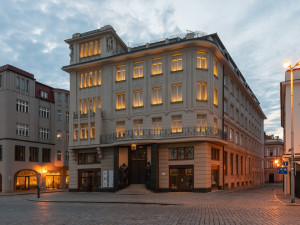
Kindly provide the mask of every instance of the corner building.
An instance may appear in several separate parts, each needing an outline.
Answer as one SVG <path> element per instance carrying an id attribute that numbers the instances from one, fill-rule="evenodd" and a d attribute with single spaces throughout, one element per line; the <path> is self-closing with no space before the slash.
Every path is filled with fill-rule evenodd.
<path id="1" fill-rule="evenodd" d="M 27 72 L 11 65 L 5 65 L 0 67 L 0 104 L 1 102 L 0 114 L 0 191 L 5 192 L 32 190 L 37 188 L 37 173 L 41 173 L 40 182 L 41 189 L 59 189 L 68 187 L 68 154 L 67 150 L 68 138 L 69 98 L 69 91 L 60 89 L 56 89 L 36 81 L 33 74 Z"/>
<path id="2" fill-rule="evenodd" d="M 184 36 L 167 39 L 130 48 L 124 43 L 111 26 L 107 25 L 97 30 L 84 33 L 74 33 L 71 39 L 66 40 L 70 49 L 70 64 L 62 69 L 70 74 L 70 113 L 70 140 L 69 144 L 70 160 L 70 191 L 115 191 L 129 184 L 145 184 L 151 191 L 185 191 L 208 192 L 214 189 L 231 188 L 262 184 L 264 180 L 263 166 L 264 152 L 263 120 L 266 118 L 260 107 L 259 102 L 225 48 L 217 34 L 203 35 L 196 33 L 189 33 Z M 119 168 L 123 165 L 128 168 L 126 177 Z"/>

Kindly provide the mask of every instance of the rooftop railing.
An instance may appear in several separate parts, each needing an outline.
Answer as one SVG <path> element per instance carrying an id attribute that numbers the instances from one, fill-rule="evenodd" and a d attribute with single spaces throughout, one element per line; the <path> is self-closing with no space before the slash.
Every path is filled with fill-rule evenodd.
<path id="1" fill-rule="evenodd" d="M 186 127 L 177 130 L 173 129 L 163 129 L 159 130 L 151 129 L 145 129 L 127 130 L 124 132 L 116 132 L 108 134 L 104 134 L 100 136 L 101 144 L 108 144 L 116 142 L 130 141 L 137 140 L 159 140 L 177 138 L 184 138 L 203 137 L 218 138 L 223 140 L 227 140 L 227 133 L 219 129 L 215 129 L 212 127 L 202 128 L 200 129 L 196 127 Z"/>

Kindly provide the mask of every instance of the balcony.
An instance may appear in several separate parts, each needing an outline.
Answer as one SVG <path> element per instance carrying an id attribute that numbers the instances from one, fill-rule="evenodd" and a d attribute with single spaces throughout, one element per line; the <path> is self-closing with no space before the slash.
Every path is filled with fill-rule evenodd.
<path id="1" fill-rule="evenodd" d="M 184 127 L 181 132 L 172 132 L 172 129 L 152 130 L 154 129 L 132 130 L 127 130 L 122 133 L 116 133 L 118 132 L 108 134 L 104 134 L 100 136 L 101 144 L 109 144 L 117 142 L 131 141 L 138 140 L 162 140 L 176 138 L 190 138 L 201 137 L 216 138 L 221 139 L 227 141 L 227 133 L 219 129 L 215 131 L 213 127 L 209 127 L 206 129 L 201 131 L 196 127 Z"/>

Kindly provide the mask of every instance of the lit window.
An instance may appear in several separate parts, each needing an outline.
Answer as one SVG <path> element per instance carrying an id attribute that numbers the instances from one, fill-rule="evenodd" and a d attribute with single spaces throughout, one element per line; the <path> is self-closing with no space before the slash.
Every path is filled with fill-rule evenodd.
<path id="1" fill-rule="evenodd" d="M 197 100 L 207 100 L 207 84 L 204 82 L 197 82 Z"/>
<path id="2" fill-rule="evenodd" d="M 134 120 L 133 130 L 134 134 L 134 136 L 142 136 L 143 134 L 143 120 L 139 119 L 141 120 Z"/>
<path id="3" fill-rule="evenodd" d="M 82 44 L 84 43 L 80 44 L 80 58 L 84 57 L 84 44 Z"/>
<path id="4" fill-rule="evenodd" d="M 135 90 L 133 93 L 133 107 L 139 107 L 143 106 L 143 90 Z"/>
<path id="5" fill-rule="evenodd" d="M 116 109 L 125 109 L 125 93 L 117 93 L 116 96 Z"/>
<path id="6" fill-rule="evenodd" d="M 94 52 L 93 53 L 94 45 L 93 41 L 90 41 L 89 44 L 88 55 L 91 56 L 92 56 Z"/>
<path id="7" fill-rule="evenodd" d="M 171 71 L 178 71 L 182 70 L 182 54 L 177 54 L 172 56 L 171 65 Z"/>
<path id="8" fill-rule="evenodd" d="M 99 96 L 98 99 L 98 108 L 101 109 L 101 96 Z"/>
<path id="9" fill-rule="evenodd" d="M 94 139 L 95 137 L 95 123 L 93 122 L 92 121 L 91 126 L 90 138 Z"/>
<path id="10" fill-rule="evenodd" d="M 84 73 L 84 87 L 86 88 L 87 87 L 87 83 L 88 73 Z"/>
<path id="11" fill-rule="evenodd" d="M 218 64 L 215 58 L 214 61 L 214 75 L 217 76 L 218 76 Z"/>
<path id="12" fill-rule="evenodd" d="M 88 110 L 90 113 L 93 109 L 93 98 L 89 98 L 88 101 Z"/>
<path id="13" fill-rule="evenodd" d="M 57 131 L 57 140 L 62 140 L 62 131 Z"/>
<path id="14" fill-rule="evenodd" d="M 73 139 L 76 140 L 78 139 L 78 126 L 76 123 L 74 126 L 74 134 L 72 135 L 74 135 Z"/>
<path id="15" fill-rule="evenodd" d="M 101 41 L 99 40 L 95 40 L 93 41 L 85 42 L 80 44 L 80 58 L 101 54 Z"/>
<path id="16" fill-rule="evenodd" d="M 80 75 L 80 80 L 79 87 L 82 88 L 83 88 L 83 85 L 84 75 L 82 72 Z"/>
<path id="17" fill-rule="evenodd" d="M 88 55 L 88 42 L 85 42 L 84 47 L 84 57 L 87 57 Z"/>
<path id="18" fill-rule="evenodd" d="M 88 75 L 89 73 L 88 78 L 88 85 L 90 88 L 93 84 L 93 72 L 89 72 Z"/>
<path id="19" fill-rule="evenodd" d="M 123 137 L 125 134 L 125 121 L 119 121 L 121 122 L 116 122 L 116 136 L 119 137 Z"/>
<path id="20" fill-rule="evenodd" d="M 178 116 L 172 116 L 171 128 L 172 132 L 173 133 L 177 133 L 182 132 L 182 116 L 180 115 L 176 115 Z"/>
<path id="21" fill-rule="evenodd" d="M 101 85 L 101 70 L 99 70 L 98 73 L 98 85 Z"/>
<path id="22" fill-rule="evenodd" d="M 88 137 L 88 124 L 86 123 L 82 124 L 80 126 L 80 139 L 87 139 Z"/>
<path id="23" fill-rule="evenodd" d="M 137 62 L 134 64 L 133 73 L 133 78 L 138 78 L 143 77 L 143 62 Z"/>
<path id="24" fill-rule="evenodd" d="M 124 81 L 125 79 L 125 67 L 124 65 L 122 66 L 118 66 L 117 68 L 116 77 L 116 81 Z"/>
<path id="25" fill-rule="evenodd" d="M 217 107 L 218 103 L 218 93 L 216 88 L 214 88 L 214 105 L 216 105 Z"/>
<path id="26" fill-rule="evenodd" d="M 152 118 L 152 126 L 153 134 L 161 134 L 162 124 L 162 118 L 160 117 L 156 118 Z"/>
<path id="27" fill-rule="evenodd" d="M 162 58 L 160 57 L 158 58 L 154 58 L 152 64 L 152 75 L 162 74 Z"/>
<path id="28" fill-rule="evenodd" d="M 174 84 L 173 86 L 172 84 L 171 97 L 171 101 L 174 102 L 182 101 L 182 84 Z"/>
<path id="29" fill-rule="evenodd" d="M 206 132 L 207 130 L 207 115 L 205 114 L 198 114 L 197 117 L 197 131 L 200 132 Z"/>
<path id="30" fill-rule="evenodd" d="M 218 133 L 218 127 L 217 120 L 215 117 L 214 122 L 214 135 L 217 135 Z"/>
<path id="31" fill-rule="evenodd" d="M 156 88 L 152 88 L 152 104 L 154 105 L 158 104 L 162 104 L 162 87 L 154 87 Z"/>
<path id="32" fill-rule="evenodd" d="M 200 51 L 198 51 L 197 54 L 197 68 L 206 69 L 207 67 L 207 56 L 206 52 Z"/>

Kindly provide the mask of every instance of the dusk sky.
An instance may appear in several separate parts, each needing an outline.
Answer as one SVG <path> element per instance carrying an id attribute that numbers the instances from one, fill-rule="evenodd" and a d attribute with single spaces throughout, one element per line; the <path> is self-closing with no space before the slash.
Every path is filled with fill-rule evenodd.
<path id="1" fill-rule="evenodd" d="M 111 24 L 124 42 L 130 45 L 147 42 L 191 31 L 202 31 L 206 33 L 217 33 L 258 99 L 264 112 L 268 118 L 265 122 L 265 129 L 267 133 L 282 136 L 282 131 L 280 123 L 280 97 L 279 92 L 280 82 L 284 80 L 284 71 L 282 67 L 283 61 L 290 60 L 295 64 L 300 58 L 300 5 L 298 0 L 249 0 L 245 1 L 237 0 L 187 0 L 183 1 L 175 0 L 143 0 L 74 0 L 70 1 L 64 0 L 12 0 L 0 2 L 0 26 L 1 30 L 0 41 L 0 65 L 10 64 L 34 74 L 36 79 L 53 87 L 69 89 L 69 75 L 60 69 L 61 67 L 69 64 L 69 49 L 64 40 L 70 38 L 73 33 L 80 33 L 96 29 L 107 24 Z"/>

